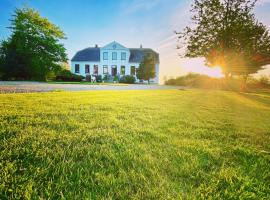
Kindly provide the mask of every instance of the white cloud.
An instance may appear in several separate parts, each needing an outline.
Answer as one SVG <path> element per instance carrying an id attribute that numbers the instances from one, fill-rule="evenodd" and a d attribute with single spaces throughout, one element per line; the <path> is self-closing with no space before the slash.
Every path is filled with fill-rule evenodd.
<path id="1" fill-rule="evenodd" d="M 134 0 L 131 2 L 125 1 L 122 5 L 123 10 L 125 14 L 131 14 L 140 11 L 147 11 L 152 9 L 158 5 L 161 1 L 162 0 L 147 0 L 149 1 L 141 0 Z"/>

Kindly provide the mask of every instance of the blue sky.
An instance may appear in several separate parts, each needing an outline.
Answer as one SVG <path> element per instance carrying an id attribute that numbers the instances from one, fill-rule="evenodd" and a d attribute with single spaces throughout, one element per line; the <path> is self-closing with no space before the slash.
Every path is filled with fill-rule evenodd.
<path id="1" fill-rule="evenodd" d="M 176 47 L 176 38 L 173 32 L 181 29 L 190 23 L 190 14 L 189 12 L 191 0 L 71 0 L 0 0 L 0 39 L 4 39 L 8 37 L 10 33 L 6 28 L 10 23 L 9 19 L 15 7 L 21 8 L 24 4 L 38 10 L 43 17 L 47 17 L 50 21 L 59 26 L 66 34 L 67 38 L 64 42 L 70 60 L 78 50 L 97 44 L 103 46 L 112 41 L 116 41 L 127 47 L 139 47 L 141 43 L 145 47 L 152 48 L 160 53 L 161 67 L 161 75 L 169 77 L 174 76 L 192 71 L 211 73 L 208 68 L 204 67 L 201 59 L 180 59 Z M 255 11 L 259 20 L 270 27 L 270 0 L 260 0 Z"/>

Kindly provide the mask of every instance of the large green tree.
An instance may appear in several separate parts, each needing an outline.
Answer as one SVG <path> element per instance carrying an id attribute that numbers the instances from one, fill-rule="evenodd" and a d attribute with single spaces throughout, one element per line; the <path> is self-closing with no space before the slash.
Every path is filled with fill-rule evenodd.
<path id="1" fill-rule="evenodd" d="M 156 64 L 156 60 L 154 55 L 150 53 L 146 53 L 143 58 L 143 59 L 140 64 L 138 69 L 136 75 L 139 80 L 143 80 L 148 81 L 149 84 L 151 78 L 155 78 L 156 74 L 155 66 Z"/>
<path id="2" fill-rule="evenodd" d="M 20 9 L 16 9 L 12 19 L 11 20 L 11 25 L 9 28 L 12 32 L 10 37 L 6 41 L 2 41 L 0 52 L 0 59 L 2 63 L 3 77 L 6 79 L 22 79 L 45 80 L 47 75 L 53 71 L 57 71 L 60 67 L 59 63 L 68 61 L 67 60 L 66 50 L 63 44 L 60 43 L 62 39 L 65 39 L 65 35 L 59 27 L 51 23 L 48 19 L 41 17 L 37 11 L 29 8 L 24 8 Z"/>
<path id="3" fill-rule="evenodd" d="M 191 58 L 198 57 L 204 57 L 208 66 L 212 67 L 217 65 L 221 67 L 225 75 L 228 77 L 232 75 L 244 75 L 245 77 L 250 74 L 255 73 L 266 65 L 270 63 L 270 39 L 268 31 L 266 27 L 255 19 L 255 14 L 252 12 L 257 0 L 195 0 L 192 6 L 191 12 L 193 13 L 192 20 L 193 24 L 191 26 L 187 27 L 181 32 L 177 32 L 179 39 L 185 45 L 180 46 L 185 48 L 184 56 Z"/>

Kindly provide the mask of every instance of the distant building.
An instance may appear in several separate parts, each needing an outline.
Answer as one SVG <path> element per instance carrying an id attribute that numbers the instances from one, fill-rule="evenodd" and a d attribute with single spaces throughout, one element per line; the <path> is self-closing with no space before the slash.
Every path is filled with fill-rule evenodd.
<path id="1" fill-rule="evenodd" d="M 90 47 L 77 52 L 71 61 L 71 72 L 77 74 L 85 76 L 88 75 L 102 75 L 102 77 L 106 75 L 116 76 L 131 75 L 136 76 L 136 71 L 145 54 L 149 53 L 153 54 L 156 60 L 156 78 L 149 80 L 153 83 L 159 83 L 159 54 L 151 49 L 147 48 L 142 48 L 142 46 L 139 48 L 127 48 L 120 44 L 116 42 L 112 42 L 112 43 L 100 48 L 96 45 L 95 47 Z"/>

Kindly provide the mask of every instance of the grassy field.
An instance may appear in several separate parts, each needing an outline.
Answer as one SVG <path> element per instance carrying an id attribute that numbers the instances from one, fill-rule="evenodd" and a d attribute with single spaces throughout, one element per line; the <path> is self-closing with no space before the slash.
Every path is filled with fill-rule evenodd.
<path id="1" fill-rule="evenodd" d="M 223 91 L 197 90 L 165 90 L 161 91 L 117 91 L 65 92 L 14 94 L 0 94 L 0 199 L 116 199 L 197 199 L 201 198 L 224 199 L 270 199 L 270 94 L 264 93 L 239 93 Z"/>

